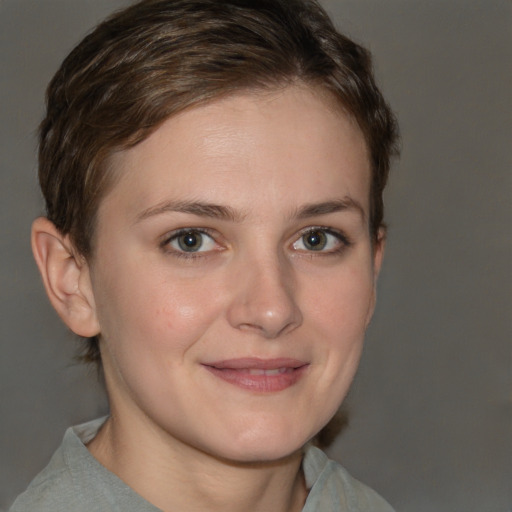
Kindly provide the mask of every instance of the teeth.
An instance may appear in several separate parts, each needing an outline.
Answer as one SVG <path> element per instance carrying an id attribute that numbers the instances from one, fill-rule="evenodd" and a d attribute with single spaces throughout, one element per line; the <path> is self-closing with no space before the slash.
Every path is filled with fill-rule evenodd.
<path id="1" fill-rule="evenodd" d="M 269 376 L 278 375 L 286 372 L 287 368 L 278 368 L 274 369 L 267 369 L 269 370 L 261 369 L 249 369 L 248 372 L 251 375 L 264 375 Z"/>

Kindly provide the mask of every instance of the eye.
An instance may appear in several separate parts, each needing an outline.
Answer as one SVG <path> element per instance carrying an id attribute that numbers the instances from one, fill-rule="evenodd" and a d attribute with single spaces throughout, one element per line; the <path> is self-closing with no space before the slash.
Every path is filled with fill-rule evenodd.
<path id="1" fill-rule="evenodd" d="M 205 252 L 214 250 L 216 246 L 215 240 L 206 232 L 196 229 L 187 229 L 185 230 L 181 230 L 175 233 L 166 240 L 164 244 L 165 246 L 169 246 L 175 251 L 182 253 L 190 253 Z"/>
<path id="2" fill-rule="evenodd" d="M 301 237 L 292 244 L 293 249 L 300 251 L 334 253 L 339 252 L 349 245 L 348 241 L 342 233 L 326 228 L 314 227 L 316 228 L 311 228 L 302 233 Z"/>

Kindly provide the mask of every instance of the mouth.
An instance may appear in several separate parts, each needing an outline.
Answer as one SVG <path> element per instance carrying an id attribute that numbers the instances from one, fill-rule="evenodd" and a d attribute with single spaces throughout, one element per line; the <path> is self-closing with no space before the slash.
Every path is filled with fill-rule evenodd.
<path id="1" fill-rule="evenodd" d="M 207 363 L 203 363 L 203 367 L 215 376 L 231 384 L 241 388 L 257 392 L 267 393 L 283 391 L 297 383 L 305 373 L 310 364 L 296 359 L 283 358 L 277 359 L 241 358 Z"/>

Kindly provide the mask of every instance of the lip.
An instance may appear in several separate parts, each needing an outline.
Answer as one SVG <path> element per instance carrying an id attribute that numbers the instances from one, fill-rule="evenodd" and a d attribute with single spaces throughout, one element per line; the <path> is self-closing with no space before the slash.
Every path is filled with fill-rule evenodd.
<path id="1" fill-rule="evenodd" d="M 239 358 L 212 362 L 202 364 L 205 369 L 215 376 L 231 384 L 241 388 L 257 392 L 268 393 L 282 391 L 292 386 L 300 380 L 309 366 L 308 362 L 290 358 L 263 359 L 259 358 Z"/>

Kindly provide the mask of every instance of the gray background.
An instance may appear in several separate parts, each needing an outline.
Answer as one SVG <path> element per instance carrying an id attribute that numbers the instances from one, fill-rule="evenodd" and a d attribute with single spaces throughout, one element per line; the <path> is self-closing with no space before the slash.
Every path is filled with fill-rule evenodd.
<path id="1" fill-rule="evenodd" d="M 379 289 L 380 301 L 368 337 L 362 365 L 349 398 L 350 424 L 330 452 L 355 475 L 381 492 L 401 512 L 509 512 L 512 508 L 512 415 L 511 370 L 512 254 L 511 242 L 512 86 L 511 3 L 506 0 L 325 0 L 325 4 L 341 28 L 374 51 L 378 79 L 400 118 L 403 140 L 403 157 L 394 170 L 387 196 L 387 214 L 390 230 L 387 254 Z M 104 413 L 107 407 L 94 373 L 72 362 L 76 346 L 48 305 L 28 247 L 30 221 L 42 211 L 36 183 L 35 129 L 42 115 L 43 90 L 63 57 L 99 19 L 125 2 L 121 0 L 0 0 L 0 214 L 1 218 L 0 315 L 0 509 L 5 509 L 47 460 L 60 441 L 65 427 Z"/>

